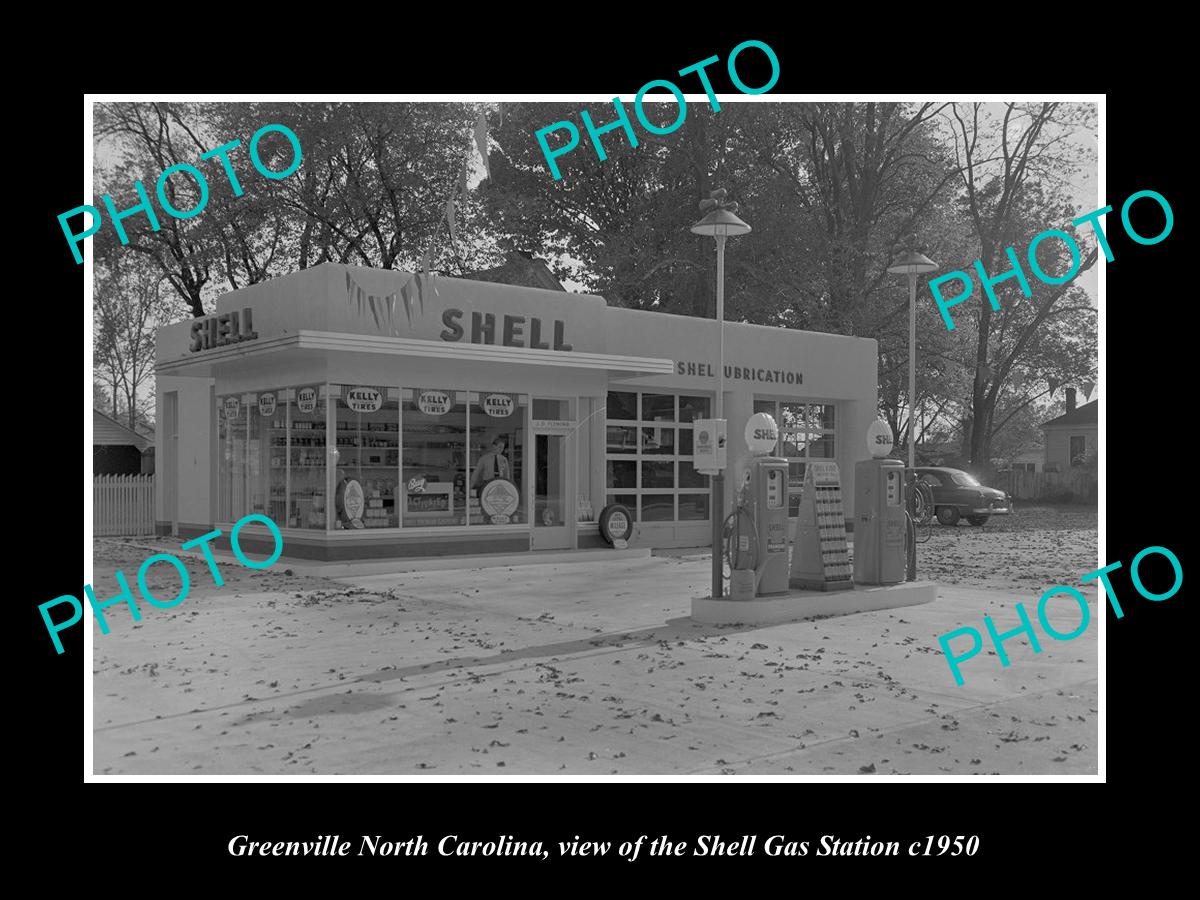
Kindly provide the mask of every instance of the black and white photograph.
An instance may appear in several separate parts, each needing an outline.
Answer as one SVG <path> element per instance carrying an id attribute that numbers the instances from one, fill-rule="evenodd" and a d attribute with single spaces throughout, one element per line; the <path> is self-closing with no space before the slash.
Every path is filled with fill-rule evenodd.
<path id="1" fill-rule="evenodd" d="M 41 605 L 47 648 L 82 630 L 89 650 L 88 751 L 95 780 L 218 777 L 618 780 L 639 776 L 718 781 L 758 776 L 859 781 L 956 777 L 1103 780 L 1101 624 L 1113 600 L 1101 554 L 1105 383 L 1098 348 L 1111 235 L 1128 255 L 1151 251 L 1172 229 L 1171 195 L 1104 196 L 1103 96 L 949 99 L 775 93 L 779 59 L 764 42 L 748 41 L 707 70 L 690 69 L 613 98 L 371 95 L 88 96 L 91 199 L 60 216 L 63 259 L 86 275 L 92 300 L 88 589 Z M 1122 560 L 1143 598 L 1168 598 L 1178 558 L 1149 538 L 1145 557 Z"/>

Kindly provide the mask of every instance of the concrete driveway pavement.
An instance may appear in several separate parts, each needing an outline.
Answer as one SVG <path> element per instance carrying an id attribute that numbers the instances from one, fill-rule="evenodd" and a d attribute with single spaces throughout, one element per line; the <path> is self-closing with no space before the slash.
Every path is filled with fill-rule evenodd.
<path id="1" fill-rule="evenodd" d="M 1045 639 L 1037 656 L 1023 638 L 1005 644 L 1013 664 L 1004 670 L 990 649 L 963 665 L 966 686 L 957 688 L 936 640 L 939 635 L 991 615 L 1002 630 L 1016 625 L 1015 601 L 1032 610 L 1038 595 L 944 586 L 932 605 L 758 628 L 693 625 L 687 617 L 691 597 L 707 595 L 709 564 L 704 557 L 657 558 L 341 577 L 343 589 L 255 591 L 253 583 L 194 593 L 176 610 L 149 610 L 140 624 L 117 622 L 107 637 L 95 632 L 94 755 L 96 774 L 659 774 L 1094 774 L 1097 769 L 1097 636 L 1095 590 L 1087 590 L 1093 622 L 1083 637 L 1067 643 Z M 1050 621 L 1064 633 L 1078 624 L 1078 611 L 1064 602 Z"/>

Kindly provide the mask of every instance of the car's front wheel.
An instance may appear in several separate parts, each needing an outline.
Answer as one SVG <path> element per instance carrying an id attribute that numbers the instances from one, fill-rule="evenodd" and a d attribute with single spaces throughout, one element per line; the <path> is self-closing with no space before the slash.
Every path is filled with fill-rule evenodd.
<path id="1" fill-rule="evenodd" d="M 977 515 L 975 516 L 968 516 L 967 520 L 971 526 L 983 526 L 988 520 L 989 516 L 985 515 Z"/>
<path id="2" fill-rule="evenodd" d="M 936 514 L 940 524 L 947 526 L 953 526 L 957 524 L 960 518 L 959 510 L 955 507 L 949 506 L 942 506 L 937 508 Z"/>

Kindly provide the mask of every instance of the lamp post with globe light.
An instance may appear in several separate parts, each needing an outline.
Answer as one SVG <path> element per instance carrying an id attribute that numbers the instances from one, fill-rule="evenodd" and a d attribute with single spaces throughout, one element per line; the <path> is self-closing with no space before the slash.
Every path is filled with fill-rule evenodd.
<path id="1" fill-rule="evenodd" d="M 909 296 L 909 347 L 908 388 L 909 415 L 908 422 L 908 467 L 911 471 L 915 466 L 915 432 L 916 398 L 915 380 L 916 364 L 916 309 L 915 305 L 917 274 L 927 274 L 937 269 L 938 265 L 915 249 L 915 236 L 910 234 L 906 241 L 906 249 L 895 263 L 887 268 L 888 274 L 904 274 L 908 276 Z"/>
<path id="2" fill-rule="evenodd" d="M 726 189 L 711 191 L 709 198 L 700 202 L 700 210 L 705 213 L 704 217 L 690 228 L 693 233 L 715 237 L 717 253 L 716 314 L 718 326 L 718 377 L 715 407 L 715 419 L 723 420 L 724 336 L 724 252 L 727 237 L 748 234 L 752 228 L 736 216 L 737 202 L 725 202 Z M 724 515 L 724 472 L 718 471 L 711 479 L 712 557 L 712 599 L 720 599 L 723 594 L 723 576 L 721 554 L 722 530 Z"/>

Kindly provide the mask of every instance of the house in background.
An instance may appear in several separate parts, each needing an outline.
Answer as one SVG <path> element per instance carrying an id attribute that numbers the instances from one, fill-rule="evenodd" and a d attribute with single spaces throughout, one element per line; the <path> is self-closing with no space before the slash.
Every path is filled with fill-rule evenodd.
<path id="1" fill-rule="evenodd" d="M 482 281 L 557 291 L 566 291 L 564 287 L 551 272 L 545 262 L 524 251 L 513 251 L 508 254 L 504 263 L 500 266 L 487 270 L 483 270 L 464 276 L 471 280 Z"/>
<path id="2" fill-rule="evenodd" d="M 1043 470 L 1044 456 L 1044 448 L 1025 450 L 1008 460 L 992 461 L 998 471 L 1014 471 L 1039 472 Z"/>
<path id="3" fill-rule="evenodd" d="M 93 475 L 111 475 L 140 474 L 153 472 L 153 453 L 154 437 L 140 435 L 98 410 L 93 409 Z"/>
<path id="4" fill-rule="evenodd" d="M 1074 388 L 1066 388 L 1067 410 L 1064 414 L 1041 425 L 1044 436 L 1045 452 L 1043 470 L 1047 472 L 1067 472 L 1074 468 L 1084 468 L 1094 465 L 1098 457 L 1098 399 L 1076 409 L 1076 393 Z"/>

